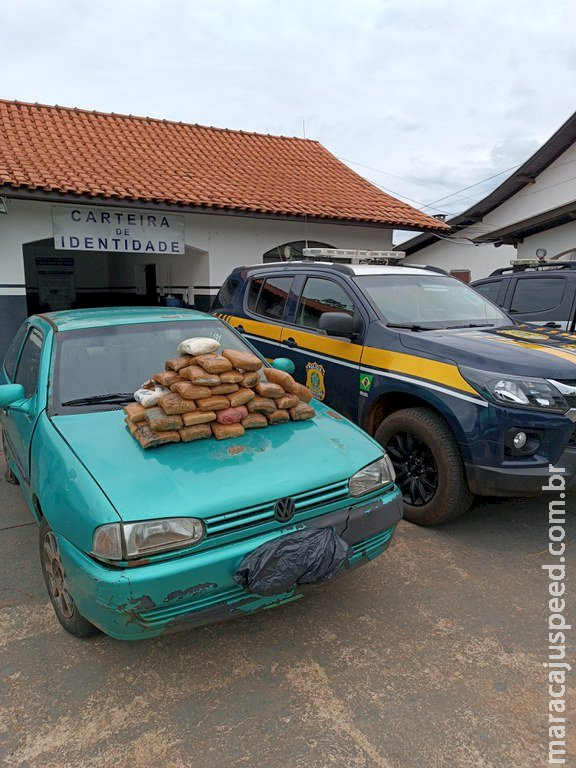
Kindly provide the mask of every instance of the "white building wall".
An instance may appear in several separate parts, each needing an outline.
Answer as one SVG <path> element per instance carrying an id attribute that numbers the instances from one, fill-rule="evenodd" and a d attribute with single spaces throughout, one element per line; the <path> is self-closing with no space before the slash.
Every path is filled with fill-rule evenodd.
<path id="1" fill-rule="evenodd" d="M 576 144 L 574 144 L 547 168 L 538 175 L 534 183 L 529 183 L 513 196 L 483 218 L 483 224 L 496 228 L 504 227 L 573 202 L 575 197 L 574 193 L 576 170 Z"/>
<path id="2" fill-rule="evenodd" d="M 565 253 L 568 260 L 570 252 L 576 250 L 576 221 L 566 224 L 534 235 L 526 239 L 518 245 L 518 258 L 536 258 L 536 249 L 543 248 L 547 251 L 546 260 L 553 259 L 557 257 L 562 257 Z"/>
<path id="3" fill-rule="evenodd" d="M 449 272 L 453 270 L 470 270 L 472 281 L 488 276 L 495 269 L 509 266 L 511 259 L 517 258 L 514 246 L 502 246 L 498 248 L 487 244 L 475 245 L 471 243 L 464 245 L 444 239 L 440 239 L 436 242 L 407 257 L 406 263 L 431 265 L 439 267 Z"/>
<path id="4" fill-rule="evenodd" d="M 214 294 L 225 278 L 236 265 L 261 263 L 263 254 L 274 247 L 289 242 L 308 239 L 327 243 L 336 247 L 376 249 L 389 250 L 392 246 L 392 229 L 311 223 L 209 214 L 184 214 L 186 255 L 150 254 L 110 254 L 105 262 L 101 254 L 94 252 L 67 251 L 66 254 L 75 257 L 77 286 L 79 290 L 109 283 L 111 288 L 135 285 L 135 266 L 145 264 L 156 263 L 157 283 L 169 292 L 171 287 L 188 287 L 192 302 L 192 291 Z M 25 275 L 22 244 L 53 238 L 52 203 L 8 199 L 8 215 L 0 217 L 0 295 L 25 295 Z M 9 284 L 19 286 L 15 288 L 1 287 Z"/>

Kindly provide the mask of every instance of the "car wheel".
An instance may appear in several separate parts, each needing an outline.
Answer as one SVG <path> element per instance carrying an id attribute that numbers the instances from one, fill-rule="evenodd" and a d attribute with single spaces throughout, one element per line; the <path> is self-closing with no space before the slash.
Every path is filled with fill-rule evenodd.
<path id="1" fill-rule="evenodd" d="M 428 409 L 416 407 L 398 411 L 387 417 L 380 425 L 375 436 L 388 453 L 396 472 L 396 482 L 403 495 L 405 519 L 416 524 L 429 526 L 436 525 L 455 519 L 467 511 L 472 503 L 473 495 L 468 488 L 463 464 L 459 450 L 449 428 L 440 417 Z"/>
<path id="2" fill-rule="evenodd" d="M 19 485 L 19 480 L 10 468 L 9 466 L 8 466 L 4 474 L 5 479 L 9 484 L 18 485 Z"/>
<path id="3" fill-rule="evenodd" d="M 79 638 L 85 638 L 93 635 L 98 632 L 97 628 L 89 622 L 80 614 L 72 596 L 65 569 L 60 554 L 57 538 L 44 517 L 40 524 L 39 542 L 41 565 L 48 594 L 59 622 L 66 631 Z"/>

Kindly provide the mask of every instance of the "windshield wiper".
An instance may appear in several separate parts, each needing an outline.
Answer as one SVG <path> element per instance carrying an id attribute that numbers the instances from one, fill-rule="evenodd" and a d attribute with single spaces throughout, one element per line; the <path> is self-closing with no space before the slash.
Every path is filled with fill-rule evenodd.
<path id="1" fill-rule="evenodd" d="M 76 406 L 89 405 L 98 403 L 105 404 L 121 404 L 135 399 L 133 393 L 109 393 L 107 394 L 94 395 L 86 397 L 70 400 L 62 403 L 62 406 Z"/>
<path id="2" fill-rule="evenodd" d="M 460 329 L 465 328 L 488 327 L 494 327 L 494 323 L 471 323 L 469 324 L 449 326 L 446 326 L 445 329 Z"/>
<path id="3" fill-rule="evenodd" d="M 410 330 L 414 332 L 427 331 L 434 330 L 438 330 L 437 328 L 415 324 L 405 323 L 407 324 L 399 323 L 387 323 L 386 326 L 392 328 L 406 329 Z"/>

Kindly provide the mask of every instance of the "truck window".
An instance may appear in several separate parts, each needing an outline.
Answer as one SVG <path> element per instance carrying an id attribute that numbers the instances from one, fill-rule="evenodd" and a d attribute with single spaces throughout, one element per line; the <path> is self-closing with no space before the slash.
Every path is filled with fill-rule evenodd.
<path id="1" fill-rule="evenodd" d="M 320 317 L 324 312 L 343 312 L 354 316 L 354 304 L 342 288 L 336 283 L 331 280 L 311 277 L 307 279 L 299 303 L 296 320 L 296 324 L 317 330 Z"/>
<path id="2" fill-rule="evenodd" d="M 38 377 L 40 357 L 43 339 L 42 334 L 37 328 L 31 328 L 21 353 L 18 364 L 14 381 L 24 387 L 26 397 L 31 397 L 36 390 Z"/>
<path id="3" fill-rule="evenodd" d="M 496 304 L 498 304 L 497 299 L 500 289 L 502 281 L 500 280 L 494 280 L 474 287 L 475 290 L 487 299 L 491 301 Z"/>
<path id="4" fill-rule="evenodd" d="M 553 310 L 561 304 L 564 294 L 566 283 L 566 278 L 543 278 L 518 278 L 511 305 L 511 312 L 520 313 L 533 313 Z M 559 317 L 554 319 L 568 319 L 568 308 L 565 317 Z"/>
<path id="5" fill-rule="evenodd" d="M 282 319 L 284 312 L 288 296 L 290 292 L 293 281 L 293 276 L 283 276 L 281 277 L 257 278 L 252 280 L 249 287 L 247 299 L 247 308 L 253 312 L 262 316 L 278 320 Z"/>

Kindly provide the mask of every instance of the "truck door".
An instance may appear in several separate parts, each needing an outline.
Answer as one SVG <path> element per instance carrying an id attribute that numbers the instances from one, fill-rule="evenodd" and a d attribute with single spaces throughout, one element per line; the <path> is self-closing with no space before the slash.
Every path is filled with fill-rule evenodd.
<path id="1" fill-rule="evenodd" d="M 291 290 L 294 279 L 293 275 L 278 275 L 256 276 L 251 278 L 247 289 L 244 309 L 245 317 L 230 316 L 228 322 L 246 337 L 258 350 L 265 357 L 269 360 L 282 356 L 282 349 L 280 342 L 282 328 L 281 324 L 291 295 Z"/>
<path id="2" fill-rule="evenodd" d="M 43 335 L 40 329 L 31 326 L 22 349 L 13 378 L 13 383 L 24 385 L 25 397 L 30 400 L 30 408 L 28 412 L 21 412 L 9 407 L 5 411 L 3 420 L 4 426 L 4 437 L 21 479 L 28 485 L 30 478 L 29 451 L 32 434 L 41 409 L 37 396 L 40 361 L 43 343 Z"/>
<path id="3" fill-rule="evenodd" d="M 511 299 L 509 313 L 513 318 L 532 324 L 543 324 L 551 322 L 566 330 L 569 323 L 573 297 L 568 290 L 567 280 L 565 276 L 557 275 L 535 276 L 531 274 L 519 275 L 512 286 Z"/>
<path id="4" fill-rule="evenodd" d="M 284 351 L 283 355 L 292 359 L 296 367 L 295 378 L 309 387 L 315 396 L 354 421 L 358 413 L 360 360 L 362 352 L 362 344 L 345 339 L 329 336 L 318 330 L 319 317 L 326 312 L 344 312 L 354 316 L 358 311 L 353 300 L 344 287 L 334 280 L 323 276 L 307 276 L 303 284 L 292 322 L 283 326 L 281 341 Z"/>

